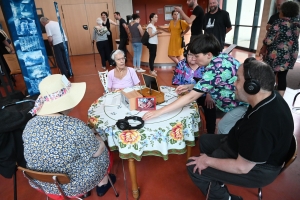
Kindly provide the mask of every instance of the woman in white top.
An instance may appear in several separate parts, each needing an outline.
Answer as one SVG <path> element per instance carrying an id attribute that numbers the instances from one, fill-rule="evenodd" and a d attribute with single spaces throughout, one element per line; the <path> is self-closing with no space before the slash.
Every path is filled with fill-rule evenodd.
<path id="1" fill-rule="evenodd" d="M 156 76 L 157 76 L 156 71 L 154 71 L 154 62 L 156 55 L 158 40 L 158 39 L 157 35 L 162 33 L 162 31 L 157 31 L 156 27 L 153 25 L 158 21 L 158 17 L 157 14 L 153 13 L 151 13 L 149 17 L 150 21 L 150 22 L 147 27 L 147 30 L 149 34 L 149 43 L 147 47 L 148 47 L 149 51 L 149 58 L 150 74 Z"/>

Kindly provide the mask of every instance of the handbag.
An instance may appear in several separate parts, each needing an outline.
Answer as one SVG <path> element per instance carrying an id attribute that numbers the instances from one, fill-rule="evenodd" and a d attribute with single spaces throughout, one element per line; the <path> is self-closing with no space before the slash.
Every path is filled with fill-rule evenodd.
<path id="1" fill-rule="evenodd" d="M 181 37 L 181 48 L 183 48 L 187 45 L 185 45 L 184 37 Z M 183 30 L 181 24 L 181 19 L 180 21 L 180 25 L 182 32 L 180 33 L 183 33 Z"/>
<path id="2" fill-rule="evenodd" d="M 150 37 L 148 32 L 146 31 L 148 30 L 146 30 L 143 35 L 141 39 L 141 43 L 146 46 L 148 46 L 149 42 L 149 37 Z"/>

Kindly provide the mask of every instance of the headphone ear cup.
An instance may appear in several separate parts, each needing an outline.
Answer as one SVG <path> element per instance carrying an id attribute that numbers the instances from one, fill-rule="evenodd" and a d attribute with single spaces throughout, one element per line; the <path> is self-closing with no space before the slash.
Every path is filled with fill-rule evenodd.
<path id="1" fill-rule="evenodd" d="M 116 63 L 114 59 L 112 59 L 112 56 L 116 50 L 113 50 L 110 55 L 109 60 L 110 60 L 110 64 L 113 66 L 116 66 Z"/>
<path id="2" fill-rule="evenodd" d="M 126 120 L 122 119 L 118 120 L 116 124 L 119 129 L 122 130 L 127 130 L 129 126 L 129 124 Z"/>
<path id="3" fill-rule="evenodd" d="M 260 86 L 259 82 L 254 79 L 248 79 L 246 80 L 245 80 L 244 84 L 244 88 L 245 92 L 251 95 L 257 94 L 260 90 Z"/>

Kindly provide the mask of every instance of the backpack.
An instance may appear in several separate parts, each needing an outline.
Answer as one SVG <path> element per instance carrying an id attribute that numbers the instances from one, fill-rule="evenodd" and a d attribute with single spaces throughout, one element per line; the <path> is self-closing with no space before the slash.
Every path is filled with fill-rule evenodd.
<path id="1" fill-rule="evenodd" d="M 146 46 L 148 46 L 149 42 L 149 37 L 150 37 L 148 32 L 146 31 L 145 31 L 141 39 L 141 43 Z"/>

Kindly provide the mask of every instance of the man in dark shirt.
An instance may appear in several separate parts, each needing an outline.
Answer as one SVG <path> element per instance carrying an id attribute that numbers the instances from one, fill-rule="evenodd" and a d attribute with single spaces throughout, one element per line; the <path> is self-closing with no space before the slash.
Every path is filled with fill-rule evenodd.
<path id="1" fill-rule="evenodd" d="M 285 0 L 277 0 L 276 3 L 277 10 L 278 12 L 272 15 L 269 20 L 267 24 L 266 29 L 268 31 L 273 23 L 274 23 L 275 20 L 279 19 L 279 13 L 281 5 L 285 2 L 287 1 Z"/>
<path id="2" fill-rule="evenodd" d="M 254 58 L 247 58 L 242 66 L 238 68 L 237 79 L 234 84 L 236 88 L 236 99 L 242 101 L 249 103 L 248 109 L 242 118 L 236 122 L 235 126 L 230 131 L 228 135 L 208 134 L 203 135 L 199 138 L 201 155 L 196 157 L 190 157 L 187 166 L 188 172 L 192 180 L 207 198 L 211 200 L 222 199 L 241 200 L 242 198 L 229 193 L 227 188 L 224 183 L 245 187 L 254 188 L 263 187 L 273 182 L 279 173 L 286 157 L 292 140 L 294 127 L 292 114 L 289 107 L 280 94 L 273 90 L 275 81 L 275 77 L 273 71 L 269 65 Z"/>
<path id="3" fill-rule="evenodd" d="M 192 24 L 191 29 L 191 35 L 190 42 L 196 37 L 201 34 L 203 34 L 202 32 L 204 12 L 202 8 L 198 5 L 197 0 L 187 0 L 187 3 L 190 8 L 193 8 L 193 11 L 191 16 L 189 17 L 185 14 L 181 7 L 176 6 L 174 7 L 175 11 L 179 12 L 183 20 L 184 19 L 188 24 Z"/>
<path id="4" fill-rule="evenodd" d="M 226 34 L 232 29 L 230 18 L 228 12 L 219 8 L 219 0 L 209 0 L 209 5 L 210 11 L 204 15 L 204 20 L 203 29 L 205 33 L 209 34 L 213 34 L 218 40 L 220 44 L 222 49 L 224 48 L 225 38 Z"/>
<path id="5" fill-rule="evenodd" d="M 121 17 L 119 12 L 115 12 L 114 15 L 115 19 L 118 20 L 119 20 L 119 27 L 120 37 L 120 41 L 118 49 L 122 50 L 124 53 L 126 58 L 127 53 L 127 49 L 126 48 L 128 37 L 130 34 L 129 29 L 128 31 L 128 27 L 125 20 L 122 18 Z"/>

